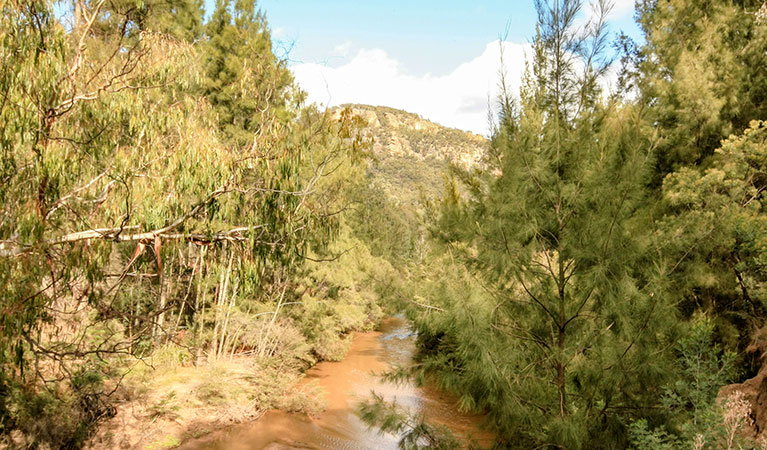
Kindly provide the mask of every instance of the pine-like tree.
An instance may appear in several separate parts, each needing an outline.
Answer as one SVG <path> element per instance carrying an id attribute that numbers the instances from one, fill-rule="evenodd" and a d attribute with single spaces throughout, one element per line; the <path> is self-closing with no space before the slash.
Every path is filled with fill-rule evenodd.
<path id="1" fill-rule="evenodd" d="M 582 3 L 576 0 L 537 2 L 539 21 L 533 60 L 518 103 L 506 98 L 498 130 L 493 138 L 493 152 L 499 156 L 500 176 L 488 176 L 488 187 L 466 208 L 454 197 L 447 205 L 441 224 L 453 249 L 461 254 L 496 302 L 489 317 L 491 327 L 470 341 L 461 340 L 444 345 L 457 348 L 468 367 L 460 373 L 477 372 L 490 393 L 485 398 L 477 388 L 474 394 L 479 407 L 491 405 L 500 429 L 521 448 L 546 445 L 562 448 L 617 448 L 625 445 L 625 417 L 644 414 L 657 403 L 665 368 L 666 320 L 675 316 L 664 300 L 664 287 L 659 273 L 664 266 L 652 266 L 647 253 L 654 247 L 648 225 L 637 212 L 645 205 L 645 185 L 652 169 L 652 145 L 644 136 L 638 110 L 604 98 L 599 81 L 608 64 L 602 56 L 606 41 L 604 30 L 605 1 L 599 3 L 600 19 L 588 24 L 585 34 L 574 25 Z"/>
<path id="2" fill-rule="evenodd" d="M 215 11 L 206 26 L 207 42 L 203 51 L 205 76 L 202 85 L 203 93 L 212 105 L 220 127 L 233 144 L 240 147 L 254 144 L 254 136 L 268 134 L 270 128 L 284 124 L 292 115 L 291 109 L 294 92 L 292 75 L 282 60 L 278 59 L 272 51 L 272 41 L 266 18 L 261 11 L 257 11 L 254 0 L 217 0 Z"/>

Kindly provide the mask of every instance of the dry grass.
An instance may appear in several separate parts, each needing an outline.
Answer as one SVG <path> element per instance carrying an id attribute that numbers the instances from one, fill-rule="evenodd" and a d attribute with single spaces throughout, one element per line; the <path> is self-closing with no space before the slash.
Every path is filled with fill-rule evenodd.
<path id="1" fill-rule="evenodd" d="M 284 367 L 252 358 L 243 357 L 215 362 L 206 366 L 182 366 L 170 364 L 154 367 L 138 366 L 124 379 L 123 398 L 117 406 L 117 415 L 102 426 L 88 447 L 94 449 L 143 449 L 152 450 L 174 448 L 186 440 L 202 436 L 223 426 L 255 420 L 269 409 L 276 408 L 313 414 L 321 410 L 323 405 L 316 391 L 310 388 L 293 389 L 302 376 L 296 371 L 286 372 Z"/>

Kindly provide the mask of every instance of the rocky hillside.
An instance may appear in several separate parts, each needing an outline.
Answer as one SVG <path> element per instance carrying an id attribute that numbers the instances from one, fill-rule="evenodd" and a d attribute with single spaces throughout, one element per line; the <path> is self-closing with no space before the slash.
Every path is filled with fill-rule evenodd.
<path id="1" fill-rule="evenodd" d="M 415 114 L 386 107 L 354 104 L 356 105 L 343 105 L 333 110 L 336 115 L 344 108 L 351 108 L 353 114 L 362 118 L 368 125 L 366 132 L 368 136 L 373 138 L 373 153 L 375 158 L 370 164 L 368 172 L 374 182 L 380 186 L 398 202 L 415 206 L 424 198 L 436 199 L 441 196 L 444 188 L 445 172 L 450 163 L 465 169 L 480 167 L 488 141 L 484 137 L 455 129 L 447 128 L 429 121 Z"/>

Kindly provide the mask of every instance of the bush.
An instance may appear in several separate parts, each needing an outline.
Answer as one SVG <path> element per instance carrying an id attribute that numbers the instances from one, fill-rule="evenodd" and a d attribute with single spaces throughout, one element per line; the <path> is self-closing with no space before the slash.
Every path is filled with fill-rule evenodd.
<path id="1" fill-rule="evenodd" d="M 86 409 L 83 403 L 73 392 L 57 390 L 53 391 L 44 390 L 35 391 L 19 386 L 14 386 L 10 392 L 10 398 L 6 398 L 14 427 L 17 431 L 10 436 L 6 436 L 5 444 L 12 448 L 39 448 L 72 449 L 81 447 L 93 431 L 95 424 L 101 417 Z"/>
<path id="2" fill-rule="evenodd" d="M 318 385 L 315 380 L 294 390 L 291 394 L 284 397 L 278 404 L 278 408 L 289 412 L 302 413 L 309 415 L 316 415 L 327 409 L 327 402 L 324 390 Z"/>
<path id="3" fill-rule="evenodd" d="M 339 361 L 343 359 L 351 346 L 352 341 L 351 337 L 340 337 L 332 328 L 321 331 L 314 340 L 313 351 L 321 360 L 328 361 Z"/>

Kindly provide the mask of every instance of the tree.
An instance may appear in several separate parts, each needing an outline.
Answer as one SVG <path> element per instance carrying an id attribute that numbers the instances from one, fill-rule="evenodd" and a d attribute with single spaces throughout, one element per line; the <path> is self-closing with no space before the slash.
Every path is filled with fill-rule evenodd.
<path id="1" fill-rule="evenodd" d="M 519 447 L 550 445 L 565 448 L 588 448 L 626 445 L 624 419 L 628 416 L 645 414 L 656 405 L 669 356 L 663 350 L 669 335 L 666 320 L 674 317 L 673 310 L 665 300 L 662 262 L 655 267 L 649 258 L 656 245 L 642 211 L 647 202 L 645 187 L 652 168 L 652 142 L 648 140 L 638 109 L 603 98 L 599 82 L 609 63 L 602 57 L 605 45 L 604 18 L 609 6 L 599 2 L 600 18 L 578 31 L 574 24 L 582 3 L 572 0 L 536 3 L 539 21 L 532 62 L 517 106 L 511 98 L 503 98 L 500 124 L 493 138 L 493 154 L 498 155 L 500 176 L 486 175 L 486 184 L 466 207 L 455 194 L 448 200 L 439 226 L 454 253 L 460 255 L 494 301 L 489 313 L 490 327 L 475 340 L 452 342 L 458 354 L 476 354 L 484 366 L 485 382 L 504 395 L 497 421 L 504 423 L 504 436 L 513 436 Z M 479 408 L 492 401 L 475 392 Z M 476 319 L 478 331 L 483 319 Z"/>
<path id="2" fill-rule="evenodd" d="M 698 311 L 711 314 L 717 326 L 716 337 L 724 347 L 741 355 L 747 373 L 754 373 L 760 364 L 757 358 L 744 358 L 750 338 L 744 331 L 764 317 L 765 311 L 757 280 L 748 273 L 749 257 L 744 256 L 744 244 L 760 234 L 744 218 L 748 213 L 736 206 L 745 202 L 734 198 L 726 199 L 724 193 L 732 190 L 713 180 L 724 175 L 718 166 L 726 162 L 719 149 L 727 136 L 744 134 L 752 120 L 762 119 L 767 113 L 767 81 L 763 68 L 767 63 L 767 28 L 757 12 L 765 8 L 762 1 L 708 2 L 673 1 L 639 1 L 637 18 L 644 32 L 646 43 L 635 52 L 633 81 L 638 89 L 638 103 L 647 110 L 646 119 L 658 135 L 655 172 L 651 184 L 661 201 L 652 214 L 659 219 L 663 257 L 670 261 L 673 268 L 668 275 L 678 288 L 673 293 L 684 317 L 688 318 Z M 696 206 L 704 209 L 695 212 L 689 188 L 693 185 L 700 190 Z M 750 202 L 747 210 L 752 211 L 758 202 Z"/>
<path id="3" fill-rule="evenodd" d="M 694 168 L 682 168 L 666 176 L 662 186 L 663 206 L 669 213 L 660 222 L 665 255 L 674 261 L 674 269 L 668 276 L 679 288 L 680 308 L 687 316 L 698 310 L 713 312 L 717 325 L 717 338 L 730 350 L 743 352 L 751 342 L 750 332 L 762 327 L 762 320 L 767 312 L 765 285 L 767 275 L 765 255 L 767 234 L 764 224 L 764 193 L 767 170 L 765 155 L 767 148 L 766 128 L 763 122 L 753 121 L 744 133 L 724 140 L 711 158 L 712 167 L 705 170 Z M 757 370 L 761 364 L 756 357 L 745 361 L 746 369 Z"/>
<path id="4" fill-rule="evenodd" d="M 219 126 L 232 144 L 241 147 L 252 145 L 254 137 L 270 136 L 270 127 L 285 124 L 292 116 L 291 107 L 294 94 L 299 96 L 292 84 L 292 75 L 286 67 L 284 61 L 278 60 L 272 52 L 272 44 L 266 18 L 260 11 L 256 12 L 253 0 L 217 0 L 216 7 L 210 20 L 206 25 L 207 41 L 204 52 L 204 78 L 202 82 L 203 93 L 213 107 Z"/>
<path id="5" fill-rule="evenodd" d="M 767 24 L 759 18 L 757 12 L 763 4 L 762 0 L 700 2 L 685 0 L 644 0 L 637 3 L 638 8 L 637 19 L 644 32 L 645 42 L 635 54 L 635 83 L 639 90 L 641 102 L 649 108 L 648 120 L 659 130 L 660 141 L 657 150 L 657 175 L 654 181 L 657 186 L 666 174 L 682 166 L 704 164 L 725 137 L 731 134 L 738 134 L 747 128 L 750 121 L 764 118 L 767 112 L 767 76 L 763 69 L 767 64 Z"/>
<path id="6" fill-rule="evenodd" d="M 59 22 L 49 1 L 8 1 L 0 3 L 0 51 L 4 63 L 0 70 L 0 180 L 0 377 L 0 435 L 12 430 L 25 408 L 41 404 L 34 399 L 55 398 L 73 407 L 72 428 L 61 432 L 65 441 L 85 439 L 81 433 L 110 410 L 101 399 L 108 390 L 100 382 L 120 368 L 110 357 L 131 356 L 139 344 L 149 348 L 166 340 L 188 307 L 185 303 L 193 282 L 201 283 L 203 262 L 213 267 L 211 278 L 237 263 L 243 280 L 274 279 L 284 266 L 301 260 L 311 245 L 321 246 L 334 234 L 337 206 L 318 191 L 329 172 L 353 148 L 354 132 L 348 120 L 335 121 L 316 113 L 305 113 L 292 122 L 276 120 L 286 108 L 280 97 L 289 88 L 253 76 L 259 70 L 235 71 L 230 85 L 253 86 L 276 96 L 259 98 L 259 118 L 267 118 L 268 126 L 231 128 L 220 133 L 215 111 L 220 105 L 201 96 L 194 86 L 201 72 L 199 46 L 156 30 L 150 13 L 145 23 L 116 13 L 119 3 L 77 2 L 75 26 L 68 28 Z M 219 353 L 233 338 L 217 332 Z M 274 67 L 282 67 L 267 46 L 263 53 Z M 232 142 L 234 134 L 250 144 L 243 147 Z M 170 311 L 178 313 L 178 320 L 164 320 Z M 49 414 L 71 416 L 50 406 Z M 220 301 L 232 301 L 221 288 Z M 168 286 L 170 277 L 185 284 Z M 54 448 L 64 445 L 60 440 L 49 441 Z M 212 248 L 204 261 L 202 248 Z M 221 93 L 210 87 L 211 98 Z M 5 405 L 14 400 L 16 410 Z"/>
<path id="7" fill-rule="evenodd" d="M 157 32 L 177 40 L 193 43 L 203 37 L 203 17 L 204 13 L 202 0 L 147 0 L 138 2 L 129 0 L 113 0 L 101 6 L 96 28 L 102 30 L 108 34 L 112 34 L 119 29 L 126 37 L 137 36 L 142 32 Z M 73 0 L 72 18 L 76 28 L 82 21 L 82 14 L 98 3 L 85 0 Z"/>

